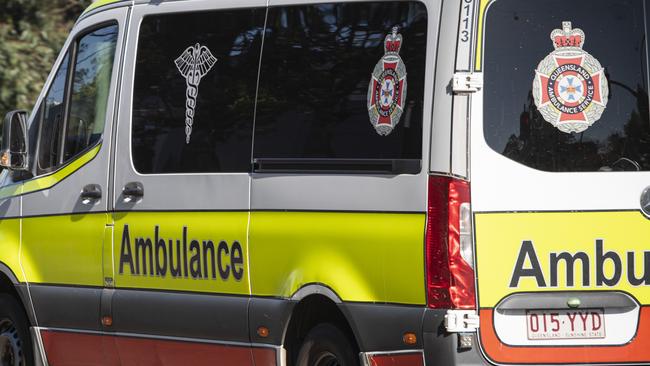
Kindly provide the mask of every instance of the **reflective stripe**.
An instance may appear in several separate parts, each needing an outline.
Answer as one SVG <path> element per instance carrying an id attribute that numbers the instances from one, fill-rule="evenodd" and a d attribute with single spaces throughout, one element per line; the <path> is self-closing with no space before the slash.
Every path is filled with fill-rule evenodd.
<path id="1" fill-rule="evenodd" d="M 483 59 L 482 60 L 483 53 L 484 31 L 484 24 L 485 16 L 488 6 L 493 0 L 480 0 L 480 5 L 478 17 L 477 41 L 476 44 L 475 67 L 475 71 L 481 71 Z"/>
<path id="2" fill-rule="evenodd" d="M 362 353 L 361 357 L 365 366 L 424 366 L 424 355 L 423 351 L 414 351 L 410 350 L 408 351 L 378 352 Z"/>
<path id="3" fill-rule="evenodd" d="M 69 176 L 75 172 L 94 158 L 100 150 L 102 145 L 100 144 L 95 147 L 53 173 L 28 180 L 23 183 L 18 183 L 1 188 L 0 189 L 0 199 L 3 199 L 19 195 L 26 194 L 33 192 L 50 188 Z"/>
<path id="4" fill-rule="evenodd" d="M 537 347 L 507 346 L 499 340 L 494 330 L 492 309 L 485 309 L 480 311 L 481 319 L 480 337 L 484 353 L 492 362 L 502 364 L 572 364 L 591 363 L 634 364 L 646 364 L 650 358 L 650 307 L 646 306 L 641 309 L 637 336 L 630 343 L 621 346 L 573 347 Z"/>
<path id="5" fill-rule="evenodd" d="M 95 0 L 91 5 L 87 7 L 82 15 L 102 6 L 103 6 L 119 2 L 125 0 Z"/>
<path id="6" fill-rule="evenodd" d="M 303 286 L 314 283 L 323 284 L 330 288 L 344 301 L 381 302 L 425 305 L 424 262 L 424 242 L 425 214 L 352 213 L 320 212 L 252 212 L 251 217 L 250 250 L 252 294 L 261 296 L 290 297 Z"/>
<path id="7" fill-rule="evenodd" d="M 146 338 L 135 335 L 127 335 L 121 334 L 70 332 L 51 329 L 41 329 L 44 346 L 50 364 L 81 364 L 160 365 L 213 365 L 217 359 L 220 364 L 229 365 L 255 365 L 254 360 L 275 360 L 277 350 L 273 348 L 264 348 L 256 347 L 253 353 L 251 344 L 234 345 L 199 342 L 184 339 L 162 338 Z"/>
<path id="8" fill-rule="evenodd" d="M 514 293 L 553 291 L 597 291 L 616 290 L 628 293 L 642 305 L 650 305 L 650 284 L 645 279 L 650 279 L 650 264 L 644 258 L 650 245 L 650 221 L 637 211 L 619 212 L 597 212 L 477 213 L 475 217 L 479 302 L 481 308 L 493 308 L 504 298 Z"/>
<path id="9" fill-rule="evenodd" d="M 247 252 L 247 236 L 248 212 L 127 212 L 115 214 L 113 256 L 116 287 L 124 288 L 190 291 L 226 294 L 249 295 Z"/>
<path id="10" fill-rule="evenodd" d="M 23 219 L 23 225 L 21 259 L 23 269 L 28 282 L 37 283 L 62 284 L 103 287 L 103 279 L 102 253 L 104 229 L 108 216 L 105 212 L 94 214 L 83 214 L 52 216 L 32 217 Z"/>
<path id="11" fill-rule="evenodd" d="M 20 268 L 20 260 L 19 256 L 20 250 L 20 219 L 4 219 L 0 221 L 0 257 L 2 262 L 15 276 L 17 281 L 22 282 L 25 280 L 23 271 Z"/>

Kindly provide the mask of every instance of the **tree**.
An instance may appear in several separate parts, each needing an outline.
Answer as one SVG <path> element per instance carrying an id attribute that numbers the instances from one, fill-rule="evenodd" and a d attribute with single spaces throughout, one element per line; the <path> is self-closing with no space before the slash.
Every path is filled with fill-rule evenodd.
<path id="1" fill-rule="evenodd" d="M 24 109 L 31 110 L 48 74 L 75 20 L 92 1 L 88 0 L 0 0 L 0 118 L 9 111 L 15 109 Z"/>

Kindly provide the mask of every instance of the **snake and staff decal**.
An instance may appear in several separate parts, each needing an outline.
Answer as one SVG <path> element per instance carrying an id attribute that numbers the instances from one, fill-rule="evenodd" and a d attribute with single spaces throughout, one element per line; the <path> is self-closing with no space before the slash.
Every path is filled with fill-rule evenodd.
<path id="1" fill-rule="evenodd" d="M 187 87 L 186 92 L 186 105 L 185 122 L 186 144 L 190 143 L 191 136 L 195 113 L 198 94 L 198 88 L 201 80 L 210 70 L 216 64 L 217 60 L 206 46 L 201 46 L 198 42 L 194 45 L 187 48 L 175 61 L 175 63 L 179 71 L 186 80 Z"/>

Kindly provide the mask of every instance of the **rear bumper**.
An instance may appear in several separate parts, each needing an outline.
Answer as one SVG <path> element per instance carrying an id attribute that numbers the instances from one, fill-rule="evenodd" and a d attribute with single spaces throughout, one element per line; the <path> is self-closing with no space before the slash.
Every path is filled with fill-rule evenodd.
<path id="1" fill-rule="evenodd" d="M 473 344 L 471 348 L 465 349 L 460 349 L 459 344 L 459 335 L 445 332 L 444 319 L 447 310 L 434 310 L 426 309 L 423 319 L 423 339 L 425 364 L 429 366 L 434 365 L 465 366 L 477 366 L 490 365 L 482 356 L 479 349 L 476 336 L 473 336 Z"/>
<path id="2" fill-rule="evenodd" d="M 436 310 L 428 309 L 423 306 L 384 305 L 374 304 L 356 304 L 344 303 L 339 306 L 348 319 L 361 349 L 360 359 L 363 366 L 435 366 L 439 365 L 452 366 L 478 366 L 491 365 L 482 357 L 475 336 L 472 349 L 460 350 L 458 346 L 459 339 L 457 334 L 451 334 L 445 331 L 444 321 L 447 310 Z M 407 332 L 414 332 L 417 336 L 417 343 L 413 345 L 405 345 L 401 337 Z"/>

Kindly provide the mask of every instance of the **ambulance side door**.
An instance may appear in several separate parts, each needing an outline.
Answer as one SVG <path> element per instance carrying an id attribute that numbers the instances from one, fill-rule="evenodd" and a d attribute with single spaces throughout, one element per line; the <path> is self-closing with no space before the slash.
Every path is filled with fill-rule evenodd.
<path id="1" fill-rule="evenodd" d="M 155 5 L 135 5 L 130 36 L 127 42 L 128 58 L 121 101 L 116 151 L 115 172 L 114 293 L 110 312 L 113 322 L 110 330 L 124 334 L 137 334 L 141 338 L 116 337 L 117 345 L 123 362 L 146 363 L 159 358 L 175 364 L 179 348 L 195 356 L 194 364 L 217 358 L 227 359 L 226 364 L 248 364 L 252 363 L 247 323 L 247 309 L 250 293 L 248 271 L 248 245 L 247 241 L 253 112 L 265 9 L 265 1 L 237 2 L 238 9 L 224 9 L 213 1 L 195 1 L 189 13 L 185 2 L 167 2 Z M 160 341 L 161 337 L 173 337 L 174 341 Z"/>
<path id="2" fill-rule="evenodd" d="M 108 214 L 109 164 L 118 76 L 122 53 L 120 48 L 125 33 L 127 9 L 121 8 L 101 12 L 80 20 L 65 46 L 35 110 L 30 126 L 31 168 L 34 178 L 24 181 L 22 201 L 22 229 L 21 264 L 33 303 L 33 307 L 50 363 L 70 362 L 87 363 L 97 359 L 87 353 L 78 353 L 73 339 L 86 338 L 88 348 L 100 351 L 102 346 L 91 334 L 101 330 L 99 307 L 104 275 L 103 270 L 103 258 L 104 234 L 110 218 Z"/>

